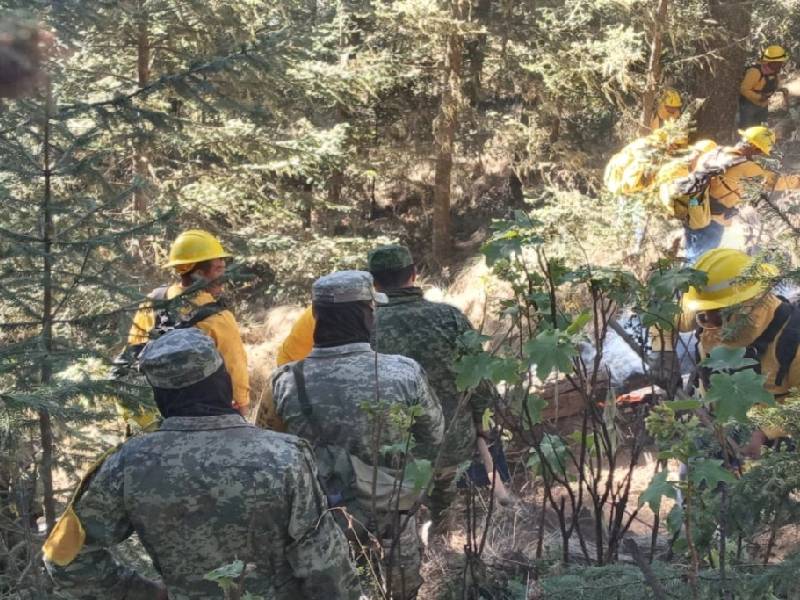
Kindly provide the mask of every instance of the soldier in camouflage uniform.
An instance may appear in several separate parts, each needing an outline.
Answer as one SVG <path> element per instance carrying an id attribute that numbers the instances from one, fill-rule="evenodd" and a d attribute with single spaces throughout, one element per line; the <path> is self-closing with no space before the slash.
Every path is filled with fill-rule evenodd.
<path id="1" fill-rule="evenodd" d="M 172 331 L 147 345 L 140 358 L 141 368 L 154 389 L 156 401 L 165 419 L 159 431 L 130 439 L 110 455 L 84 481 L 43 548 L 47 566 L 60 592 L 72 598 L 144 600 L 205 600 L 224 596 L 216 583 L 203 579 L 211 571 L 240 559 L 245 565 L 242 585 L 247 592 L 266 599 L 329 598 L 357 600 L 361 593 L 345 537 L 325 507 L 325 497 L 319 486 L 312 452 L 307 443 L 293 436 L 261 430 L 247 423 L 231 406 L 232 385 L 214 341 L 197 328 Z M 153 582 L 116 562 L 110 549 L 130 536 L 136 531 L 164 582 Z"/>
<path id="2" fill-rule="evenodd" d="M 426 370 L 443 410 L 447 432 L 443 445 L 442 456 L 430 500 L 430 507 L 435 524 L 440 527 L 444 511 L 452 502 L 456 494 L 454 482 L 457 467 L 472 458 L 476 448 L 476 439 L 484 411 L 495 400 L 496 390 L 487 381 L 473 392 L 467 405 L 457 411 L 463 396 L 456 388 L 455 362 L 459 354 L 459 337 L 473 329 L 467 317 L 457 308 L 448 304 L 431 302 L 423 298 L 423 291 L 414 285 L 416 277 L 415 266 L 409 249 L 400 245 L 390 245 L 374 249 L 368 256 L 368 268 L 374 278 L 376 288 L 388 296 L 388 304 L 378 307 L 372 345 L 379 352 L 399 354 L 414 359 Z"/>
<path id="3" fill-rule="evenodd" d="M 385 301 L 383 294 L 375 294 L 370 273 L 345 270 L 322 277 L 312 286 L 312 304 L 316 321 L 314 332 L 314 348 L 306 359 L 282 366 L 274 374 L 272 380 L 276 411 L 289 431 L 313 442 L 320 467 L 320 475 L 331 506 L 344 507 L 353 519 L 339 519 L 351 539 L 366 547 L 371 535 L 380 540 L 383 551 L 383 563 L 394 598 L 414 598 L 422 581 L 419 573 L 421 550 L 413 512 L 417 490 L 401 476 L 402 463 L 421 458 L 434 460 L 443 436 L 443 417 L 440 405 L 421 367 L 408 357 L 374 353 L 369 344 L 375 302 Z M 414 441 L 409 445 L 409 430 Z"/>

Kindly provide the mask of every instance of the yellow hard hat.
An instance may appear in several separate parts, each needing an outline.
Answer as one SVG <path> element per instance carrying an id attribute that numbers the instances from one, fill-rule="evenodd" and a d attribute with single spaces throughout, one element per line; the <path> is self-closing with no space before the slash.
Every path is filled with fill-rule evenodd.
<path id="1" fill-rule="evenodd" d="M 675 89 L 671 88 L 666 88 L 662 93 L 660 99 L 661 104 L 667 107 L 674 108 L 682 108 L 682 99 L 679 93 Z"/>
<path id="2" fill-rule="evenodd" d="M 769 155 L 775 143 L 776 139 L 775 133 L 766 126 L 751 126 L 744 130 L 737 131 L 741 136 L 743 140 L 757 148 L 766 155 Z"/>
<path id="3" fill-rule="evenodd" d="M 703 153 L 709 152 L 714 149 L 718 147 L 718 144 L 712 140 L 708 139 L 699 140 L 692 145 L 692 148 L 696 151 Z"/>
<path id="4" fill-rule="evenodd" d="M 169 261 L 165 266 L 174 268 L 182 273 L 190 269 L 197 263 L 218 258 L 224 258 L 232 256 L 225 251 L 218 239 L 208 232 L 201 230 L 189 230 L 180 234 L 171 246 L 169 254 Z"/>
<path id="5" fill-rule="evenodd" d="M 764 281 L 742 280 L 742 276 L 753 266 L 754 259 L 740 250 L 721 248 L 717 248 L 704 253 L 698 260 L 694 268 L 707 274 L 707 283 L 699 288 L 692 286 L 683 297 L 682 301 L 684 309 L 691 311 L 713 310 L 733 306 L 751 299 L 766 291 L 768 286 Z M 777 269 L 771 264 L 761 264 L 756 275 L 767 277 L 777 275 Z"/>
<path id="6" fill-rule="evenodd" d="M 778 45 L 771 45 L 763 50 L 761 58 L 761 62 L 784 62 L 788 61 L 788 55 L 784 49 L 784 48 Z"/>

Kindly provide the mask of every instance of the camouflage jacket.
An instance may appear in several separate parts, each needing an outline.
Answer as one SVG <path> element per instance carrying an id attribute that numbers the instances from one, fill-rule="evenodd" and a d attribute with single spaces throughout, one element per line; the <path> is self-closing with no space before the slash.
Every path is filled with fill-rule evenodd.
<path id="1" fill-rule="evenodd" d="M 464 333 L 473 329 L 467 317 L 458 309 L 452 305 L 425 300 L 421 289 L 414 287 L 386 292 L 389 298 L 389 305 L 377 306 L 373 345 L 377 351 L 402 355 L 413 359 L 424 368 L 441 403 L 449 433 L 444 441 L 443 465 L 456 465 L 471 458 L 476 442 L 475 424 L 479 423 L 486 408 L 492 404 L 496 391 L 489 382 L 485 382 L 474 391 L 467 406 L 455 417 L 456 410 L 463 395 L 456 387 L 455 362 L 460 352 L 459 339 Z"/>
<path id="2" fill-rule="evenodd" d="M 415 361 L 401 356 L 374 353 L 368 343 L 352 343 L 328 348 L 314 348 L 303 364 L 307 391 L 320 439 L 315 434 L 310 422 L 302 413 L 297 392 L 296 381 L 291 369 L 292 363 L 279 368 L 273 375 L 273 392 L 277 412 L 290 432 L 310 440 L 314 443 L 338 446 L 368 464 L 373 464 L 373 449 L 403 443 L 407 440 L 408 427 L 402 423 L 402 415 L 390 414 L 393 407 L 421 407 L 410 428 L 416 443 L 412 453 L 417 458 L 434 459 L 442 440 L 444 422 L 439 402 L 429 385 L 425 373 Z M 381 452 L 379 466 L 393 467 Z M 376 389 L 376 370 L 379 384 Z"/>
<path id="3" fill-rule="evenodd" d="M 316 479 L 316 468 L 309 445 L 296 437 L 258 429 L 236 415 L 209 417 L 177 417 L 166 419 L 159 431 L 131 439 L 105 461 L 72 506 L 86 533 L 85 545 L 68 566 L 46 565 L 60 591 L 73 598 L 153 600 L 153 584 L 115 561 L 108 549 L 136 532 L 166 584 L 170 600 L 201 600 L 224 597 L 218 585 L 203 578 L 210 571 L 240 559 L 247 565 L 244 590 L 266 600 L 293 600 L 297 598 L 359 599 L 360 589 L 345 538 L 326 509 L 324 496 Z"/>

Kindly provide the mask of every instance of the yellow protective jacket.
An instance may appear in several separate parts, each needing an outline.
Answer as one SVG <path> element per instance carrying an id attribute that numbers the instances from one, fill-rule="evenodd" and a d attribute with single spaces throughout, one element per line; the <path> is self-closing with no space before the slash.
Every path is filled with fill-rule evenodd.
<path id="1" fill-rule="evenodd" d="M 800 335 L 800 319 L 792 317 L 792 307 L 795 312 L 799 310 L 771 293 L 764 297 L 743 303 L 741 311 L 733 317 L 736 321 L 730 326 L 732 333 L 721 339 L 722 330 L 705 330 L 701 333 L 699 342 L 701 356 L 706 356 L 717 346 L 736 348 L 746 347 L 758 357 L 760 372 L 765 378 L 765 389 L 774 395 L 779 399 L 789 393 L 790 389 L 800 386 L 800 349 L 789 342 L 792 336 Z M 786 347 L 794 354 L 784 358 L 784 373 L 778 351 L 787 352 Z M 784 432 L 764 430 L 768 438 L 780 437 Z"/>
<path id="2" fill-rule="evenodd" d="M 741 96 L 751 103 L 761 107 L 768 107 L 770 97 L 780 86 L 780 80 L 778 75 L 765 75 L 761 70 L 760 66 L 755 65 L 748 68 L 740 85 L 740 92 Z"/>
<path id="3" fill-rule="evenodd" d="M 781 176 L 773 172 L 766 170 L 751 159 L 730 168 L 722 175 L 712 178 L 709 184 L 708 192 L 711 204 L 712 219 L 725 226 L 729 226 L 731 222 L 731 215 L 726 211 L 737 207 L 741 202 L 745 194 L 744 180 L 755 180 L 761 183 L 764 191 L 783 191 L 793 189 L 800 189 L 800 176 L 794 175 Z M 726 147 L 723 152 L 733 155 L 741 155 L 741 153 L 733 147 Z"/>
<path id="4" fill-rule="evenodd" d="M 214 341 L 232 381 L 234 403 L 238 409 L 243 410 L 249 406 L 249 377 L 247 365 L 247 358 L 236 319 L 228 309 L 222 311 L 198 322 L 195 326 L 211 337 Z M 155 325 L 155 316 L 151 302 L 145 302 L 140 307 L 134 317 L 128 338 L 128 345 L 140 345 L 146 343 L 149 339 L 148 335 Z M 215 301 L 214 297 L 207 292 L 201 291 L 191 296 L 190 305 L 202 306 Z M 169 287 L 166 295 L 167 299 L 172 299 L 181 294 L 184 288 L 178 283 Z M 191 311 L 191 306 L 180 309 L 187 312 Z"/>
<path id="5" fill-rule="evenodd" d="M 278 366 L 306 358 L 313 348 L 313 336 L 315 324 L 312 308 L 309 306 L 298 318 L 293 325 L 288 335 L 284 340 L 278 350 L 276 361 Z"/>
<path id="6" fill-rule="evenodd" d="M 607 165 L 604 174 L 604 184 L 611 194 L 620 194 L 624 195 L 633 194 L 646 190 L 652 181 L 656 168 L 651 162 L 650 156 L 652 152 L 652 142 L 648 137 L 640 138 L 629 144 L 616 154 L 612 156 Z"/>

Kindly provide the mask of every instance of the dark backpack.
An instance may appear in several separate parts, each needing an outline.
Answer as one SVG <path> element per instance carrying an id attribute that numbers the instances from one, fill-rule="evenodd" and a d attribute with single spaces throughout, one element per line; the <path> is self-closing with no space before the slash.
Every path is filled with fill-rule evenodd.
<path id="1" fill-rule="evenodd" d="M 760 77 L 759 81 L 765 78 L 766 82 L 759 92 L 763 98 L 767 98 L 776 92 L 778 88 L 779 78 L 777 74 L 766 75 L 763 72 L 760 65 L 756 64 L 757 65 L 751 65 L 745 68 L 745 73 L 751 69 L 756 69 L 758 72 Z"/>
<path id="2" fill-rule="evenodd" d="M 752 367 L 744 367 L 744 369 L 751 368 L 760 374 L 760 362 L 783 327 L 783 331 L 777 341 L 775 348 L 776 356 L 779 367 L 775 377 L 774 385 L 781 386 L 788 373 L 800 347 L 800 306 L 779 296 L 782 302 L 776 310 L 771 321 L 759 337 L 747 346 L 745 356 L 759 362 Z M 711 370 L 703 368 L 700 373 L 704 386 L 709 387 Z M 702 331 L 702 327 L 697 331 L 698 339 Z"/>
<path id="3" fill-rule="evenodd" d="M 153 304 L 154 318 L 154 326 L 148 333 L 148 339 L 155 340 L 173 329 L 183 329 L 195 326 L 202 321 L 227 309 L 223 302 L 215 301 L 198 307 L 186 314 L 180 314 L 176 312 L 172 302 L 167 297 L 169 286 L 165 285 L 154 290 L 150 295 Z M 132 369 L 137 369 L 138 357 L 146 344 L 137 344 L 135 345 L 127 345 L 123 350 L 113 361 L 113 375 L 118 378 L 126 376 Z"/>
<path id="4" fill-rule="evenodd" d="M 304 359 L 291 364 L 290 369 L 294 378 L 301 412 L 310 426 L 314 440 L 310 440 L 315 453 L 318 469 L 318 479 L 327 499 L 330 508 L 342 506 L 354 501 L 366 507 L 373 507 L 380 512 L 402 511 L 409 510 L 414 506 L 418 498 L 419 492 L 411 482 L 403 480 L 401 471 L 382 466 L 375 466 L 368 464 L 341 446 L 325 443 L 318 421 L 307 393 L 304 372 Z"/>
<path id="5" fill-rule="evenodd" d="M 167 297 L 169 286 L 161 286 L 151 294 L 151 298 L 154 302 L 155 324 L 148 337 L 151 339 L 155 339 L 174 329 L 183 329 L 195 326 L 202 321 L 227 309 L 223 302 L 217 301 L 198 306 L 187 314 L 177 314 Z"/>
<path id="6" fill-rule="evenodd" d="M 749 160 L 743 155 L 731 155 L 725 152 L 723 148 L 716 148 L 708 154 L 702 168 L 696 169 L 685 177 L 676 180 L 675 185 L 676 192 L 684 196 L 698 198 L 705 194 L 710 184 L 712 178 L 720 176 L 733 167 L 743 163 Z"/>

